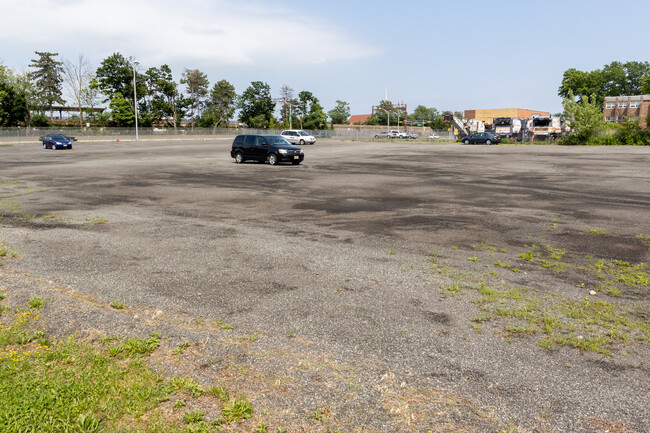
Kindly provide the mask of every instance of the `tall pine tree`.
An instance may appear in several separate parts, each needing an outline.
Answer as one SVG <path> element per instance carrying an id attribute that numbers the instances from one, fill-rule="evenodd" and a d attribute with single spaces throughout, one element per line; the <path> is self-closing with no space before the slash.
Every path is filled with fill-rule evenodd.
<path id="1" fill-rule="evenodd" d="M 63 63 L 54 59 L 59 53 L 42 52 L 34 51 L 40 58 L 31 60 L 29 67 L 36 69 L 29 73 L 29 78 L 34 84 L 38 101 L 37 106 L 42 110 L 48 109 L 50 113 L 50 121 L 52 121 L 52 106 L 56 103 L 63 104 L 62 93 L 62 86 L 63 80 L 62 76 L 63 70 Z"/>

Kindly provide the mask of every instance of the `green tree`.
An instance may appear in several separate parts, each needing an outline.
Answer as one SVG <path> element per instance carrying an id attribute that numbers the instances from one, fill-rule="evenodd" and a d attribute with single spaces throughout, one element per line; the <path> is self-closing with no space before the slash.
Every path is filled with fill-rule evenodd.
<path id="1" fill-rule="evenodd" d="M 116 93 L 111 100 L 109 105 L 112 120 L 115 126 L 121 127 L 132 126 L 135 124 L 135 115 L 128 100 L 122 97 L 121 93 Z"/>
<path id="2" fill-rule="evenodd" d="M 62 91 L 62 84 L 63 80 L 62 76 L 63 70 L 62 62 L 55 60 L 59 53 L 42 52 L 34 51 L 40 58 L 31 60 L 29 67 L 36 69 L 29 73 L 29 78 L 33 83 L 38 96 L 38 104 L 40 108 L 49 110 L 50 114 L 50 121 L 52 121 L 52 106 L 56 103 L 63 104 Z"/>
<path id="3" fill-rule="evenodd" d="M 17 126 L 28 123 L 29 113 L 25 89 L 28 87 L 29 83 L 21 77 L 15 75 L 11 70 L 0 64 L 0 126 Z"/>
<path id="4" fill-rule="evenodd" d="M 301 91 L 298 95 L 298 101 L 295 110 L 300 122 L 300 128 L 315 129 L 326 129 L 327 116 L 324 112 L 319 100 L 310 91 Z"/>
<path id="5" fill-rule="evenodd" d="M 187 92 L 192 101 L 191 108 L 191 127 L 194 129 L 195 119 L 199 117 L 203 107 L 205 98 L 208 93 L 209 83 L 207 75 L 196 69 L 185 69 L 180 80 L 181 84 L 185 84 Z"/>
<path id="6" fill-rule="evenodd" d="M 327 129 L 327 115 L 324 110 L 319 101 L 317 97 L 313 97 L 310 104 L 309 111 L 304 120 L 303 127 L 307 129 Z"/>
<path id="7" fill-rule="evenodd" d="M 298 95 L 298 102 L 294 109 L 300 123 L 300 127 L 302 130 L 304 120 L 307 115 L 309 111 L 310 105 L 314 97 L 312 93 L 308 91 L 301 91 Z"/>
<path id="8" fill-rule="evenodd" d="M 365 123 L 369 125 L 390 125 L 397 127 L 398 121 L 404 121 L 406 116 L 403 108 L 396 108 L 391 101 L 386 100 L 382 100 L 373 114 Z"/>
<path id="9" fill-rule="evenodd" d="M 408 115 L 408 120 L 412 122 L 420 123 L 427 126 L 431 127 L 433 129 L 444 129 L 444 115 L 435 108 L 428 108 L 422 105 L 418 105 L 415 109 L 414 112 Z"/>
<path id="10" fill-rule="evenodd" d="M 579 100 L 585 97 L 594 103 L 593 96 L 596 102 L 602 106 L 605 96 L 616 96 L 641 94 L 650 90 L 650 84 L 647 84 L 650 79 L 650 63 L 632 61 L 624 63 L 615 61 L 599 69 L 592 71 L 582 71 L 572 68 L 565 71 L 557 94 L 563 98 L 567 98 L 570 92 Z"/>
<path id="11" fill-rule="evenodd" d="M 240 110 L 239 120 L 244 123 L 252 127 L 259 128 L 263 128 L 270 127 L 273 122 L 273 113 L 275 109 L 275 104 L 271 97 L 270 86 L 266 83 L 259 81 L 253 81 L 249 87 L 244 91 L 239 99 L 238 106 Z"/>
<path id="12" fill-rule="evenodd" d="M 180 121 L 191 101 L 183 97 L 178 90 L 178 85 L 173 79 L 172 72 L 169 66 L 165 64 L 158 68 L 149 68 L 144 75 L 148 90 L 148 95 L 151 100 L 151 110 L 153 121 L 158 123 L 166 119 L 168 124 L 171 124 L 177 134 Z"/>
<path id="13" fill-rule="evenodd" d="M 331 110 L 327 113 L 331 120 L 332 124 L 346 124 L 351 114 L 349 103 L 337 99 L 335 108 Z"/>
<path id="14" fill-rule="evenodd" d="M 563 99 L 563 106 L 564 110 L 562 116 L 564 120 L 569 122 L 572 130 L 572 132 L 565 142 L 572 144 L 578 144 L 582 145 L 592 143 L 597 140 L 597 136 L 606 126 L 601 108 L 603 106 L 597 102 L 596 94 L 589 97 L 583 97 L 580 101 L 576 101 L 573 94 L 570 91 L 568 97 Z"/>
<path id="15" fill-rule="evenodd" d="M 650 64 L 647 62 L 637 62 L 635 61 L 623 63 L 615 61 L 604 67 L 602 71 L 603 79 L 603 85 L 606 96 L 615 96 L 640 94 L 642 87 L 644 77 L 650 76 Z"/>
<path id="16" fill-rule="evenodd" d="M 226 80 L 220 80 L 212 88 L 206 104 L 206 110 L 201 119 L 201 126 L 211 126 L 214 130 L 220 126 L 227 126 L 227 122 L 231 119 L 236 109 L 237 97 L 234 86 Z"/>
<path id="17" fill-rule="evenodd" d="M 134 77 L 133 67 L 136 69 L 136 93 L 139 100 L 146 95 L 147 89 L 144 77 L 137 73 L 138 62 L 126 58 L 119 53 L 115 53 L 102 61 L 96 72 L 96 79 L 90 83 L 90 87 L 99 90 L 105 97 L 104 102 L 112 101 L 115 95 L 118 94 L 129 102 L 132 111 L 135 111 L 135 105 L 133 85 Z"/>

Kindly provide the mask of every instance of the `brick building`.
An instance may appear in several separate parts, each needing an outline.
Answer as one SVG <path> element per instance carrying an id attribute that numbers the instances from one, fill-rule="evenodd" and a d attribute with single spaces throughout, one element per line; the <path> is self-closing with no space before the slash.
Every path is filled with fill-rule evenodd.
<path id="1" fill-rule="evenodd" d="M 650 110 L 650 95 L 635 95 L 630 96 L 605 97 L 604 106 L 604 117 L 605 121 L 615 123 L 622 123 L 627 119 L 638 121 L 640 127 L 644 128 L 648 128 L 647 120 Z"/>
<path id="2" fill-rule="evenodd" d="M 505 108 L 503 109 L 490 109 L 468 110 L 464 110 L 464 117 L 467 119 L 476 119 L 482 121 L 487 125 L 491 125 L 494 118 L 503 117 L 513 117 L 525 119 L 529 119 L 533 114 L 537 114 L 541 116 L 550 116 L 549 112 L 515 108 Z"/>

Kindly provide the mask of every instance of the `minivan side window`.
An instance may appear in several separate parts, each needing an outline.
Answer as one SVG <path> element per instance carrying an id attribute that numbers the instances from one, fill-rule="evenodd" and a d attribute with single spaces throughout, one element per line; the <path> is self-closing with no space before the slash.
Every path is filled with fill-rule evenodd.
<path id="1" fill-rule="evenodd" d="M 257 136 L 256 139 L 256 146 L 263 146 L 267 144 L 267 142 L 264 137 Z"/>
<path id="2" fill-rule="evenodd" d="M 239 145 L 243 144 L 245 135 L 237 135 L 234 140 L 233 145 Z"/>
<path id="3" fill-rule="evenodd" d="M 252 135 L 246 135 L 245 142 L 246 145 L 251 146 L 255 145 L 256 141 L 256 136 Z"/>

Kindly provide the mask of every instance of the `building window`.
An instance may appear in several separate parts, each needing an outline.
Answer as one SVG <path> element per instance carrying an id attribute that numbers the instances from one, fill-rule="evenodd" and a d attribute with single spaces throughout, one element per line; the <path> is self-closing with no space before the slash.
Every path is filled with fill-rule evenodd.
<path id="1" fill-rule="evenodd" d="M 628 102 L 626 101 L 619 101 L 618 104 L 618 108 L 627 108 L 628 106 Z"/>
<path id="2" fill-rule="evenodd" d="M 630 101 L 630 108 L 639 108 L 640 106 L 640 100 L 634 100 Z"/>
<path id="3" fill-rule="evenodd" d="M 612 102 L 606 102 L 606 104 L 605 108 L 608 109 L 614 109 L 615 107 L 615 102 L 611 101 Z"/>
<path id="4" fill-rule="evenodd" d="M 614 122 L 614 117 L 608 116 L 605 117 L 606 122 Z"/>

